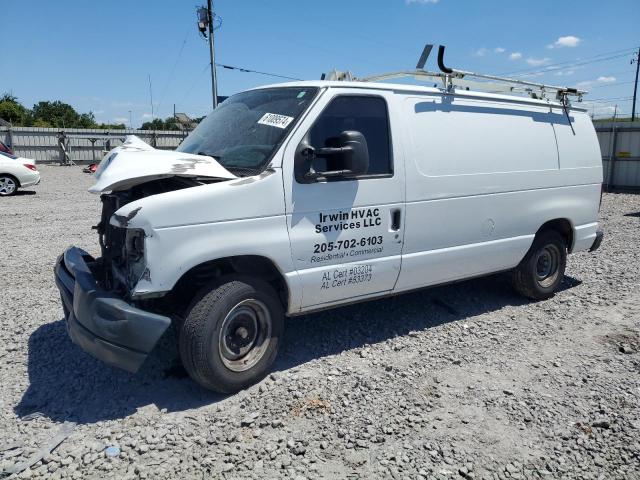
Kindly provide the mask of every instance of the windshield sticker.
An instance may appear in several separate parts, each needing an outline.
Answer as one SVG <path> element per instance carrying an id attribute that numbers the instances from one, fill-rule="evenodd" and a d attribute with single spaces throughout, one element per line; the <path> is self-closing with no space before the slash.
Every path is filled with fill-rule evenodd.
<path id="1" fill-rule="evenodd" d="M 287 116 L 278 114 L 270 113 L 265 113 L 260 119 L 257 123 L 259 124 L 271 126 L 276 127 L 281 129 L 285 129 L 291 122 L 295 118 Z"/>
<path id="2" fill-rule="evenodd" d="M 299 99 L 304 97 L 306 93 L 306 91 L 302 91 L 298 93 L 297 98 Z"/>

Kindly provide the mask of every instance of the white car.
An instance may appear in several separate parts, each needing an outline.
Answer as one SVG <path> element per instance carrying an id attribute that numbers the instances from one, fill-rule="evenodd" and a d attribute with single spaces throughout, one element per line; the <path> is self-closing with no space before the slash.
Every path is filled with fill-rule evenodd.
<path id="1" fill-rule="evenodd" d="M 136 372 L 172 320 L 177 323 L 179 349 L 184 365 L 191 377 L 206 388 L 232 393 L 264 377 L 282 340 L 284 315 L 292 316 L 498 272 L 510 272 L 517 291 L 534 300 L 550 298 L 563 282 L 567 254 L 599 248 L 603 233 L 597 226 L 603 166 L 595 130 L 585 108 L 569 104 L 565 96 L 578 90 L 558 88 L 558 98 L 522 97 L 458 89 L 446 73 L 444 88 L 359 81 L 318 81 L 283 84 L 251 90 L 230 97 L 201 122 L 176 151 L 157 150 L 132 137 L 101 160 L 90 191 L 101 195 L 103 210 L 97 229 L 103 254 L 96 260 L 81 248 L 71 247 L 56 262 L 56 275 L 71 339 L 97 359 Z"/>
<path id="2" fill-rule="evenodd" d="M 40 174 L 37 169 L 35 160 L 20 157 L 4 152 L 0 152 L 0 196 L 7 196 L 14 195 L 19 189 L 36 185 L 41 181 Z"/>

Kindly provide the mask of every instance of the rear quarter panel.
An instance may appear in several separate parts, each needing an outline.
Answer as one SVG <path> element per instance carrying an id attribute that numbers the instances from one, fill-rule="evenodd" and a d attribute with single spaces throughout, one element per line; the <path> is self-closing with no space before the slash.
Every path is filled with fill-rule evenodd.
<path id="1" fill-rule="evenodd" d="M 576 133 L 561 150 L 556 141 L 556 137 L 564 138 L 571 129 L 562 110 L 546 107 L 435 96 L 408 97 L 404 98 L 405 143 L 408 147 L 406 228 L 402 270 L 396 289 L 403 290 L 509 269 L 517 265 L 526 253 L 541 225 L 554 218 L 566 218 L 576 227 L 593 224 L 594 233 L 599 198 L 601 174 L 593 157 L 592 126 L 577 113 L 571 115 Z M 571 155 L 570 168 L 562 168 L 563 154 Z M 583 137 L 588 145 L 575 149 Z"/>

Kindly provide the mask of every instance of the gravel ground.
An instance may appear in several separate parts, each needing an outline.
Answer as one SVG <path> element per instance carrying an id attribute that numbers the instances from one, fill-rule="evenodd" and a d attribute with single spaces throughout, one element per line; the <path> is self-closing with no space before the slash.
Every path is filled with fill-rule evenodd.
<path id="1" fill-rule="evenodd" d="M 531 304 L 514 294 L 503 276 L 495 276 L 288 320 L 284 347 L 272 374 L 261 383 L 236 395 L 223 396 L 204 391 L 187 378 L 176 360 L 169 336 L 136 376 L 108 367 L 85 354 L 67 338 L 52 268 L 56 257 L 68 244 L 78 244 L 97 254 L 97 237 L 91 227 L 99 219 L 99 200 L 85 191 L 92 179 L 77 168 L 42 166 L 43 184 L 0 202 L 1 287 L 0 400 L 0 470 L 27 459 L 56 435 L 65 421 L 76 422 L 74 432 L 49 455 L 21 473 L 19 477 L 78 478 L 457 478 L 495 479 L 514 478 L 640 478 L 640 195 L 605 194 L 600 215 L 607 235 L 598 253 L 571 255 L 562 291 L 550 300 Z"/>

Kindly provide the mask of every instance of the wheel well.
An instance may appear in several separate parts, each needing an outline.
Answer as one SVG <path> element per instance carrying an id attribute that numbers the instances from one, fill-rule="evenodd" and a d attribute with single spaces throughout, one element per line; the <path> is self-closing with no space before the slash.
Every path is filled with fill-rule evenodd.
<path id="1" fill-rule="evenodd" d="M 237 256 L 218 259 L 202 263 L 190 269 L 180 278 L 170 293 L 165 298 L 168 307 L 176 313 L 182 316 L 196 294 L 202 287 L 218 278 L 229 275 L 238 274 L 259 278 L 270 284 L 276 291 L 286 312 L 289 299 L 289 290 L 284 277 L 271 260 L 260 256 L 248 255 L 246 256 Z"/>
<path id="2" fill-rule="evenodd" d="M 573 230 L 572 225 L 570 221 L 566 219 L 555 219 L 547 222 L 542 225 L 537 231 L 536 235 L 544 231 L 550 230 L 554 230 L 561 234 L 565 241 L 567 246 L 567 250 L 571 252 L 573 245 Z"/>

